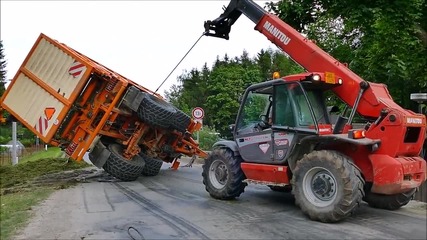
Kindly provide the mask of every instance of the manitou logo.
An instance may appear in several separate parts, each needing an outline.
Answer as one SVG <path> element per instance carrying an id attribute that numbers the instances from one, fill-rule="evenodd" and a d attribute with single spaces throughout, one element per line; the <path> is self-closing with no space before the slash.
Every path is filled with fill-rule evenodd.
<path id="1" fill-rule="evenodd" d="M 410 124 L 422 124 L 422 119 L 418 118 L 407 118 L 407 123 Z"/>
<path id="2" fill-rule="evenodd" d="M 282 32 L 277 28 L 269 22 L 267 21 L 266 21 L 263 27 L 269 32 L 276 38 L 280 40 L 283 44 L 288 45 L 291 40 L 291 39 Z"/>

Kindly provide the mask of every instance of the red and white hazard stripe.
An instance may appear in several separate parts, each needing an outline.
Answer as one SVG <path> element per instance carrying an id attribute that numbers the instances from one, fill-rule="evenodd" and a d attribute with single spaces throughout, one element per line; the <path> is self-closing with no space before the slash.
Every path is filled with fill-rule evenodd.
<path id="1" fill-rule="evenodd" d="M 44 134 L 47 129 L 49 125 L 48 124 L 48 120 L 45 116 L 41 116 L 38 120 L 34 127 L 40 134 L 44 136 Z"/>
<path id="2" fill-rule="evenodd" d="M 69 69 L 69 74 L 73 76 L 75 78 L 79 76 L 86 68 L 85 65 L 77 61 L 74 61 L 74 62 L 70 68 Z"/>

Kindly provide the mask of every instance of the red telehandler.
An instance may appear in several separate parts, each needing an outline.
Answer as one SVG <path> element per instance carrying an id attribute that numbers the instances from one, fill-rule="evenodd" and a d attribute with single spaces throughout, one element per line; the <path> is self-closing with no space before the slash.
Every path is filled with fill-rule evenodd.
<path id="1" fill-rule="evenodd" d="M 218 199 L 231 199 L 239 197 L 248 183 L 268 185 L 272 190 L 292 191 L 296 203 L 310 219 L 325 222 L 337 222 L 352 214 L 363 200 L 373 207 L 393 210 L 405 205 L 410 201 L 416 190 L 426 179 L 426 161 L 419 156 L 425 136 L 426 128 L 426 116 L 402 108 L 394 102 L 384 84 L 367 82 L 302 35 L 275 15 L 269 13 L 251 0 L 231 0 L 224 13 L 214 20 L 205 22 L 205 35 L 227 39 L 232 26 L 242 13 L 256 24 L 255 29 L 260 32 L 303 67 L 307 72 L 275 79 L 250 86 L 245 91 L 233 130 L 233 140 L 223 140 L 214 144 L 214 150 L 206 160 L 203 169 L 203 183 L 211 196 Z M 346 108 L 335 122 L 331 122 L 324 98 L 326 91 L 331 91 L 346 104 Z M 367 121 L 358 129 L 354 121 L 356 114 Z"/>

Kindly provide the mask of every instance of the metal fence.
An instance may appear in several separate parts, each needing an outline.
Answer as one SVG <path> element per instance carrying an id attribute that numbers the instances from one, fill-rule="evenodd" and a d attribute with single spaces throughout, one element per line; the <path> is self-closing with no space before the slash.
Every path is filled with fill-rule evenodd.
<path id="1" fill-rule="evenodd" d="M 35 153 L 40 151 L 44 151 L 45 149 L 42 144 L 39 146 L 25 147 L 24 149 L 20 150 L 18 157 L 20 160 L 20 158 L 30 156 Z M 3 148 L 1 152 L 0 150 L 0 165 L 11 165 L 12 163 L 12 155 L 10 150 L 6 148 Z"/>

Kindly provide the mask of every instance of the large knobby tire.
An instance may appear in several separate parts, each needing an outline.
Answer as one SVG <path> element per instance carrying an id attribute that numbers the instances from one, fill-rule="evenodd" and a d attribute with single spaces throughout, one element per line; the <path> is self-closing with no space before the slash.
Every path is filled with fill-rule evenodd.
<path id="1" fill-rule="evenodd" d="M 147 93 L 143 93 L 144 95 L 137 112 L 138 117 L 143 121 L 147 123 L 152 125 L 157 126 L 164 128 L 168 128 L 171 124 L 172 117 L 176 112 L 175 107 L 169 103 L 157 97 Z"/>
<path id="2" fill-rule="evenodd" d="M 191 121 L 191 118 L 186 114 L 180 110 L 176 108 L 176 112 L 173 117 L 171 123 L 171 127 L 176 130 L 180 132 L 185 133 Z"/>
<path id="3" fill-rule="evenodd" d="M 123 181 L 134 181 L 140 176 L 143 169 L 145 165 L 143 158 L 136 154 L 130 161 L 122 156 L 123 148 L 120 144 L 111 144 L 107 146 L 111 153 L 109 158 L 106 162 L 103 167 L 105 171 L 114 177 Z"/>
<path id="4" fill-rule="evenodd" d="M 390 195 L 386 195 L 373 193 L 368 191 L 366 192 L 366 196 L 362 199 L 365 201 L 372 207 L 377 208 L 391 210 L 396 210 L 409 203 L 416 191 L 416 189 L 413 189 L 409 191 L 408 192 Z"/>
<path id="5" fill-rule="evenodd" d="M 246 178 L 240 166 L 242 160 L 240 156 L 235 156 L 231 150 L 227 149 L 215 149 L 204 162 L 202 176 L 206 191 L 214 198 L 224 200 L 229 200 L 240 196 L 240 194 L 244 192 L 244 189 L 248 184 L 242 181 Z"/>
<path id="6" fill-rule="evenodd" d="M 142 171 L 141 174 L 144 176 L 155 176 L 159 173 L 163 163 L 163 161 L 161 160 L 150 157 L 145 154 L 141 152 L 139 154 L 145 161 L 145 166 Z"/>
<path id="7" fill-rule="evenodd" d="M 364 181 L 358 169 L 349 158 L 337 152 L 323 150 L 312 152 L 304 156 L 297 164 L 291 181 L 293 186 L 292 193 L 295 197 L 295 202 L 301 209 L 304 214 L 308 215 L 310 219 L 323 222 L 337 222 L 352 214 L 359 206 L 364 195 Z"/>

